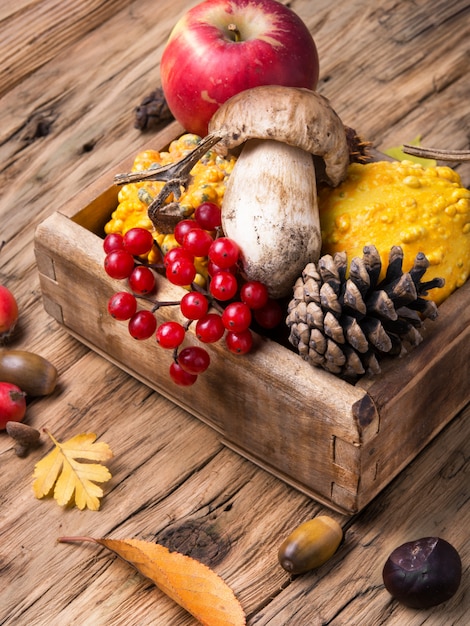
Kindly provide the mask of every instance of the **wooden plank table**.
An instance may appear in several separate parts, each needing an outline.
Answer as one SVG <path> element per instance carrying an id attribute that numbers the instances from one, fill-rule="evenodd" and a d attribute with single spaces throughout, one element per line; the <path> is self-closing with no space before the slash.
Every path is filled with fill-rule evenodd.
<path id="1" fill-rule="evenodd" d="M 294 626 L 465 625 L 469 607 L 468 477 L 470 406 L 463 410 L 396 480 L 360 514 L 349 519 L 328 511 L 224 447 L 208 427 L 75 341 L 46 314 L 42 306 L 32 244 L 35 226 L 81 189 L 126 156 L 152 144 L 152 134 L 134 129 L 134 107 L 159 84 L 159 58 L 172 25 L 196 1 L 114 0 L 58 1 L 54 0 L 6 0 L 0 10 L 0 241 L 6 242 L 0 253 L 0 281 L 15 293 L 22 313 L 12 345 L 41 353 L 59 369 L 59 385 L 52 396 L 30 402 L 26 423 L 64 439 L 80 432 L 94 431 L 113 448 L 112 478 L 99 513 L 60 508 L 53 500 L 37 501 L 31 491 L 33 465 L 45 454 L 44 446 L 23 459 L 15 456 L 10 438 L 0 433 L 0 624 L 20 626 L 147 626 L 189 626 L 194 620 L 128 566 L 100 548 L 57 544 L 59 535 L 132 537 L 165 543 L 207 562 L 231 585 L 243 605 L 250 625 Z M 470 128 L 468 67 L 469 63 L 470 10 L 467 0 L 364 1 L 292 0 L 288 4 L 305 20 L 314 35 L 322 62 L 319 90 L 328 97 L 344 121 L 381 149 L 422 137 L 423 145 L 468 150 Z M 451 542 L 462 555 L 464 570 L 461 587 L 452 601 L 430 610 L 411 611 L 393 601 L 382 585 L 381 570 L 390 551 L 404 541 L 437 534 Z M 331 514 L 347 527 L 345 541 L 335 556 L 319 570 L 291 579 L 277 564 L 277 550 L 283 538 L 299 523 L 321 513 Z M 465 185 L 470 185 L 470 163 L 457 165 Z"/>

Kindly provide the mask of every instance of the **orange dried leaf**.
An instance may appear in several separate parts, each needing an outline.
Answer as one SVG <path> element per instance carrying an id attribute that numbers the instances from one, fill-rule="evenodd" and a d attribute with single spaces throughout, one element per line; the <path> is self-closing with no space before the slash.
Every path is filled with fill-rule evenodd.
<path id="1" fill-rule="evenodd" d="M 39 499 L 52 493 L 56 501 L 63 506 L 73 503 L 80 509 L 98 510 L 100 506 L 100 499 L 104 495 L 101 486 L 94 484 L 107 482 L 112 476 L 107 467 L 98 463 L 82 462 L 80 461 L 105 461 L 113 456 L 109 446 L 103 442 L 95 442 L 97 435 L 93 433 L 79 434 L 62 443 L 58 442 L 51 434 L 47 433 L 55 445 L 54 449 L 35 465 L 33 488 L 35 496 Z"/>
<path id="2" fill-rule="evenodd" d="M 135 539 L 116 540 L 108 539 L 95 539 L 88 537 L 61 537 L 58 541 L 65 542 L 90 541 L 104 546 L 132 565 L 142 574 L 154 582 L 157 587 L 197 619 L 203 626 L 245 626 L 246 618 L 243 610 L 230 587 L 209 567 L 194 559 L 178 552 L 171 552 L 162 545 Z"/>

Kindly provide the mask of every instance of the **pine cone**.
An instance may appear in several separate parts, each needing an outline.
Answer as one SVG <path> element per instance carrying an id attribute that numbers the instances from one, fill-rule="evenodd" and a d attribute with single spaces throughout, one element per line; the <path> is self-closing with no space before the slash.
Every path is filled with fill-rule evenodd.
<path id="1" fill-rule="evenodd" d="M 437 307 L 433 301 L 424 299 L 430 289 L 444 286 L 444 279 L 438 278 L 425 282 L 420 282 L 430 263 L 422 252 L 418 254 L 410 271 L 406 273 L 402 272 L 403 252 L 397 245 L 391 249 L 385 278 L 378 282 L 382 267 L 380 256 L 375 246 L 366 246 L 363 251 L 363 258 L 353 258 L 347 278 L 347 253 L 321 256 L 317 264 L 309 263 L 295 283 L 293 300 L 289 303 L 286 323 L 290 330 L 289 340 L 303 358 L 311 364 L 348 379 L 355 379 L 366 373 L 375 374 L 380 372 L 379 358 L 384 355 L 398 355 L 405 351 L 405 343 L 414 346 L 423 341 L 419 329 L 425 318 L 436 319 Z"/>

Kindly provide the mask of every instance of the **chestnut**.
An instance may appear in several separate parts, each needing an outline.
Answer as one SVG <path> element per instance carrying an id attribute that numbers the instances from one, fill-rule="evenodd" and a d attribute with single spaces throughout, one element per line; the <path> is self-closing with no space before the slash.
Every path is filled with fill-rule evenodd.
<path id="1" fill-rule="evenodd" d="M 461 560 L 457 550 L 449 543 L 440 537 L 425 537 L 403 544 L 395 549 L 388 558 L 384 566 L 382 575 L 385 588 L 397 601 L 411 608 L 425 609 L 442 603 L 450 599 L 456 592 L 460 584 L 462 568 Z"/>

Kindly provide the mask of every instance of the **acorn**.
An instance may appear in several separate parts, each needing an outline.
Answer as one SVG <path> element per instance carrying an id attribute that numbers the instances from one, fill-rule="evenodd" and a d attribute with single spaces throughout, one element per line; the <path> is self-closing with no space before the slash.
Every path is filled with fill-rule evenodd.
<path id="1" fill-rule="evenodd" d="M 56 386 L 57 376 L 57 369 L 45 358 L 32 352 L 22 350 L 6 349 L 0 349 L 0 380 L 14 384 L 21 388 L 28 396 L 41 396 L 48 395 L 53 392 Z"/>
<path id="2" fill-rule="evenodd" d="M 278 551 L 278 559 L 281 566 L 290 574 L 300 574 L 319 567 L 328 561 L 336 551 L 343 538 L 343 531 L 338 522 L 328 516 L 322 515 L 301 524 L 285 539 Z"/>

